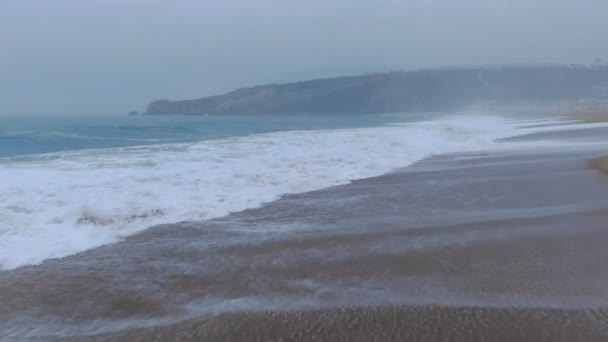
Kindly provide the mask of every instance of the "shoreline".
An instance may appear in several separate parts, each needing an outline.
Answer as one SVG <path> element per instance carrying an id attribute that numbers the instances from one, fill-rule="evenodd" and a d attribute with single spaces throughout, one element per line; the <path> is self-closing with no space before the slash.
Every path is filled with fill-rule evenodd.
<path id="1" fill-rule="evenodd" d="M 525 341 L 577 342 L 604 341 L 608 336 L 603 326 L 608 317 L 608 308 L 584 310 L 517 308 L 423 306 L 396 306 L 389 305 L 381 307 L 360 307 L 288 312 L 234 313 L 223 314 L 210 319 L 199 320 L 195 319 L 163 327 L 147 329 L 136 329 L 125 332 L 95 336 L 95 341 L 131 342 L 136 341 L 171 341 L 177 338 L 184 342 L 207 341 L 310 341 L 364 342 L 369 341 L 492 341 L 500 342 Z M 64 339 L 63 342 L 77 342 L 80 337 Z"/>
<path id="2" fill-rule="evenodd" d="M 543 155 L 474 155 L 432 158 L 400 171 L 328 189 L 286 196 L 261 208 L 245 210 L 211 222 L 175 224 L 156 227 L 113 244 L 64 258 L 0 273 L 0 335 L 25 336 L 33 325 L 40 327 L 35 336 L 43 340 L 76 341 L 218 340 L 235 341 L 267 337 L 271 340 L 316 340 L 346 341 L 369 340 L 377 333 L 386 341 L 408 338 L 422 341 L 452 338 L 464 341 L 499 341 L 522 340 L 549 341 L 608 341 L 602 324 L 608 317 L 608 272 L 601 264 L 608 255 L 605 245 L 608 240 L 608 186 L 602 176 L 583 165 L 593 157 L 592 152 Z M 170 323 L 185 312 L 197 312 L 195 316 L 178 323 Z M 43 331 L 46 324 L 66 332 L 59 336 Z"/>
<path id="3" fill-rule="evenodd" d="M 608 112 L 603 112 L 600 111 L 596 112 L 575 112 L 570 115 L 570 117 L 574 117 L 573 118 L 581 121 L 587 123 L 603 123 L 608 122 Z"/>
<path id="4" fill-rule="evenodd" d="M 591 159 L 589 162 L 589 166 L 594 169 L 605 174 L 608 174 L 608 155 L 597 158 Z"/>
<path id="5" fill-rule="evenodd" d="M 478 149 L 499 136 L 517 133 L 517 128 L 505 119 L 497 116 L 480 117 L 471 115 L 463 118 L 440 118 L 433 123 L 418 118 L 393 120 L 383 119 L 378 127 L 370 121 L 345 123 L 319 122 L 323 129 L 313 122 L 286 122 L 285 131 L 242 135 L 236 127 L 225 139 L 211 139 L 200 142 L 101 150 L 92 158 L 86 150 L 68 153 L 59 158 L 18 158 L 0 170 L 8 185 L 0 189 L 5 196 L 0 199 L 3 217 L 9 223 L 2 227 L 0 247 L 0 268 L 5 270 L 42 262 L 46 259 L 59 258 L 118 241 L 125 236 L 134 234 L 160 224 L 210 220 L 249 208 L 255 208 L 278 199 L 283 195 L 321 189 L 392 171 L 429 156 L 451 151 Z M 41 181 L 27 181 L 18 168 L 36 175 L 35 180 L 42 179 L 58 170 L 51 187 Z M 270 121 L 264 125 L 247 128 L 263 132 L 275 126 L 278 122 Z M 389 121 L 410 122 L 403 127 L 388 125 Z M 104 198 L 101 204 L 91 197 L 91 189 L 95 189 L 93 197 Z M 309 125 L 309 130 L 288 130 Z M 99 161 L 104 167 L 90 166 Z M 248 170 L 249 165 L 255 165 L 255 171 Z M 124 177 L 112 177 L 118 173 L 124 173 Z M 36 251 L 28 250 L 32 245 Z"/>

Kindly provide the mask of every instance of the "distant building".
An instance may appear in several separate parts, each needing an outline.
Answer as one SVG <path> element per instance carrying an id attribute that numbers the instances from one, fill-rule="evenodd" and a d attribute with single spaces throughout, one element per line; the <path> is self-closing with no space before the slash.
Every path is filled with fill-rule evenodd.
<path id="1" fill-rule="evenodd" d="M 127 115 L 132 116 L 137 116 L 139 115 L 139 111 L 131 111 L 127 113 L 129 114 Z"/>

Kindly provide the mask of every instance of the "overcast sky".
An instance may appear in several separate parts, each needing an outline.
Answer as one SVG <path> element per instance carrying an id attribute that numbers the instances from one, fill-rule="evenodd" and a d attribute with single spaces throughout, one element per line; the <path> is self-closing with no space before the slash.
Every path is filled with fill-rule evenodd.
<path id="1" fill-rule="evenodd" d="M 590 64 L 597 56 L 608 61 L 608 0 L 250 0 L 0 0 L 0 115 L 53 114 L 120 114 L 133 109 L 140 109 L 151 100 L 159 98 L 182 99 L 217 94 L 243 86 L 400 69 L 454 65 L 458 66 L 521 63 L 575 63 Z"/>

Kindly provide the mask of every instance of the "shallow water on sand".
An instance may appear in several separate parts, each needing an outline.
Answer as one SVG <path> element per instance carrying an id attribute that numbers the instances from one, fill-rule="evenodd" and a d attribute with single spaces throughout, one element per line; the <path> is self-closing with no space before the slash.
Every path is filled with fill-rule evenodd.
<path id="1" fill-rule="evenodd" d="M 608 228 L 608 183 L 603 175 L 585 167 L 585 162 L 595 151 L 571 153 L 552 149 L 534 153 L 505 152 L 464 154 L 434 158 L 395 173 L 329 189 L 287 196 L 277 202 L 204 223 L 160 226 L 111 245 L 74 256 L 0 273 L 1 331 L 14 336 L 71 336 L 128 331 L 136 327 L 151 327 L 228 312 L 240 312 L 362 306 L 407 305 L 445 305 L 458 307 L 593 308 L 608 306 L 607 275 L 603 266 Z"/>
<path id="2" fill-rule="evenodd" d="M 287 195 L 260 208 L 253 208 L 209 221 L 161 225 L 112 244 L 75 255 L 0 273 L 0 337 L 19 339 L 35 336 L 44 340 L 70 336 L 78 340 L 93 335 L 133 333 L 144 341 L 151 327 L 160 327 L 189 319 L 195 321 L 230 312 L 297 311 L 319 308 L 378 306 L 447 306 L 459 308 L 496 307 L 501 325 L 524 331 L 521 320 L 510 318 L 514 307 L 533 310 L 524 314 L 548 319 L 549 334 L 559 330 L 559 324 L 550 323 L 574 316 L 574 336 L 578 327 L 598 326 L 585 312 L 608 306 L 605 244 L 608 238 L 608 181 L 604 175 L 586 167 L 587 161 L 605 149 L 605 144 L 566 140 L 563 144 L 558 143 L 563 133 L 553 129 L 545 142 L 500 143 L 496 149 L 437 156 L 392 173 L 317 191 Z M 462 309 L 478 317 L 467 322 L 497 322 L 487 311 Z M 448 309 L 434 313 L 449 320 L 448 329 L 461 329 Z M 233 332 L 249 327 L 238 319 L 228 325 Z M 198 332 L 196 326 L 176 331 L 180 334 Z M 364 322 L 376 316 L 355 315 Z M 382 316 L 385 324 L 392 322 L 390 315 Z"/>
<path id="3" fill-rule="evenodd" d="M 330 129 L 326 128 L 247 135 L 237 129 L 241 135 L 193 142 L 155 144 L 99 149 L 88 149 L 2 158 L 0 166 L 0 269 L 8 269 L 68 255 L 116 241 L 158 224 L 208 220 L 271 202 L 286 194 L 299 193 L 347 183 L 352 180 L 381 175 L 430 156 L 444 153 L 485 150 L 497 147 L 496 139 L 510 136 L 519 132 L 515 123 L 501 117 L 463 115 L 440 118 L 432 121 L 403 123 L 404 119 L 390 118 L 391 126 Z M 363 124 L 355 120 L 351 125 Z"/>

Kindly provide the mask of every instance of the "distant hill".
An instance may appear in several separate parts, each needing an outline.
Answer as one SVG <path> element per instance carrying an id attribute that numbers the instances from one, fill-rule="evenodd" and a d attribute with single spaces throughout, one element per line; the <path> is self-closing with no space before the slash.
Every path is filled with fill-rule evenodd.
<path id="1" fill-rule="evenodd" d="M 570 101 L 585 98 L 608 97 L 608 66 L 585 67 L 581 66 L 529 66 L 525 67 L 441 69 L 382 73 L 359 76 L 312 80 L 285 84 L 274 84 L 239 89 L 224 95 L 177 101 L 155 100 L 146 107 L 146 114 L 188 114 L 192 115 L 249 114 L 278 114 L 287 115 L 310 114 L 332 114 L 345 115 L 432 111 L 453 111 L 483 102 L 501 103 Z"/>

